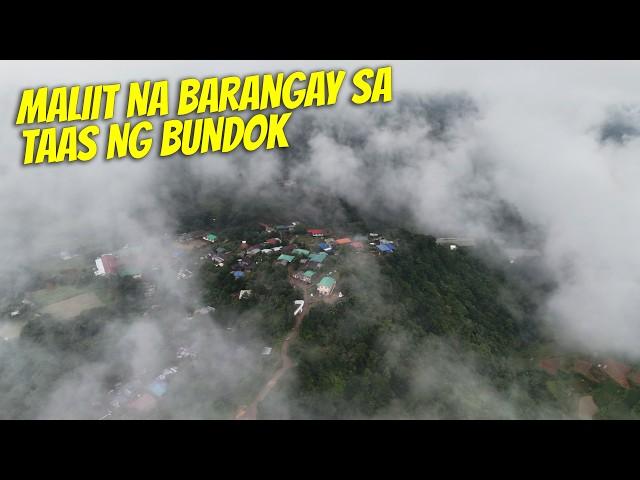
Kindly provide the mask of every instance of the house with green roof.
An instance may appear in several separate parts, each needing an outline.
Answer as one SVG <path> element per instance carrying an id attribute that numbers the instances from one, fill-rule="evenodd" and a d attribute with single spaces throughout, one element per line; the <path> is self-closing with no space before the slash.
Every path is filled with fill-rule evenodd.
<path id="1" fill-rule="evenodd" d="M 318 263 L 322 263 L 326 258 L 328 254 L 324 252 L 319 252 L 321 253 L 316 253 L 309 256 L 309 261 Z"/>
<path id="2" fill-rule="evenodd" d="M 278 257 L 277 261 L 284 265 L 285 265 L 292 262 L 294 259 L 295 261 L 295 256 L 283 254 Z"/>
<path id="3" fill-rule="evenodd" d="M 310 253 L 310 251 L 305 249 L 297 248 L 293 250 L 292 253 L 297 256 L 301 256 L 308 257 Z"/>
<path id="4" fill-rule="evenodd" d="M 132 266 L 128 266 L 122 265 L 118 270 L 118 276 L 122 277 L 131 276 L 135 278 L 139 278 L 141 277 L 141 273 L 136 269 L 131 267 Z"/>
<path id="5" fill-rule="evenodd" d="M 319 294 L 324 295 L 330 295 L 333 291 L 337 281 L 333 278 L 325 275 L 317 285 L 317 289 Z"/>
<path id="6" fill-rule="evenodd" d="M 314 276 L 316 272 L 312 270 L 308 270 L 303 272 L 301 271 L 296 272 L 293 276 L 293 277 L 306 283 L 311 283 L 311 280 L 313 276 Z"/>
<path id="7" fill-rule="evenodd" d="M 210 233 L 203 237 L 203 239 L 212 243 L 213 243 L 216 241 L 217 237 L 218 236 L 213 233 Z"/>

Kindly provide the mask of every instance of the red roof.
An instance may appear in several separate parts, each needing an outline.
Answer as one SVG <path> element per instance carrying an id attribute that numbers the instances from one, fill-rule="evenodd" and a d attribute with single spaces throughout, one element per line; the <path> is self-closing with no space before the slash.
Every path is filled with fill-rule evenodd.
<path id="1" fill-rule="evenodd" d="M 276 238 L 271 238 L 267 240 L 266 239 L 266 243 L 271 245 L 275 245 L 281 243 L 280 239 Z"/>
<path id="2" fill-rule="evenodd" d="M 350 238 L 346 237 L 345 238 L 341 238 L 336 240 L 335 243 L 339 245 L 343 245 L 351 243 L 352 241 Z"/>
<path id="3" fill-rule="evenodd" d="M 129 402 L 128 406 L 138 411 L 146 411 L 150 410 L 154 408 L 156 404 L 156 400 L 153 396 L 148 393 L 144 393 L 139 397 Z"/>
<path id="4" fill-rule="evenodd" d="M 106 254 L 101 256 L 101 258 L 105 272 L 106 274 L 116 273 L 118 265 L 117 264 L 117 259 L 111 254 Z"/>
<path id="5" fill-rule="evenodd" d="M 320 235 L 324 234 L 324 230 L 320 229 L 311 229 L 307 230 L 307 232 L 312 235 Z"/>

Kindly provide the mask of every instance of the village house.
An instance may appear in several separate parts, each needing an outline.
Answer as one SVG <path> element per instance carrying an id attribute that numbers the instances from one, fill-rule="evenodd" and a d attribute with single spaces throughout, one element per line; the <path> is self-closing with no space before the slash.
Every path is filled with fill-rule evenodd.
<path id="1" fill-rule="evenodd" d="M 306 283 L 311 283 L 311 278 L 317 273 L 312 270 L 308 270 L 306 271 L 297 271 L 294 275 L 293 273 L 293 278 L 303 281 Z"/>
<path id="2" fill-rule="evenodd" d="M 221 265 L 224 263 L 224 259 L 222 256 L 216 255 L 212 255 L 211 260 L 217 265 Z"/>
<path id="3" fill-rule="evenodd" d="M 347 245 L 351 243 L 352 241 L 350 238 L 346 237 L 345 238 L 341 238 L 336 240 L 335 243 L 338 245 Z"/>
<path id="4" fill-rule="evenodd" d="M 250 267 L 253 263 L 252 259 L 246 258 L 240 258 L 242 259 L 238 259 L 238 263 L 243 267 Z"/>
<path id="5" fill-rule="evenodd" d="M 295 257 L 290 255 L 283 254 L 279 256 L 277 260 L 280 264 L 285 265 L 289 264 L 290 263 L 294 260 L 295 260 Z"/>
<path id="6" fill-rule="evenodd" d="M 271 246 L 275 246 L 281 244 L 281 239 L 279 238 L 270 238 L 266 240 L 265 243 Z"/>
<path id="7" fill-rule="evenodd" d="M 205 240 L 209 242 L 213 243 L 216 241 L 217 237 L 218 236 L 213 233 L 210 233 L 203 237 L 201 237 Z"/>
<path id="8" fill-rule="evenodd" d="M 105 254 L 95 260 L 97 270 L 94 275 L 101 276 L 113 274 L 116 274 L 118 270 L 118 263 L 116 257 L 112 254 Z"/>
<path id="9" fill-rule="evenodd" d="M 332 250 L 332 246 L 325 242 L 321 242 L 318 244 L 318 248 L 319 248 L 325 252 L 328 252 Z"/>
<path id="10" fill-rule="evenodd" d="M 310 251 L 305 249 L 297 248 L 292 251 L 293 255 L 300 256 L 308 257 L 310 253 Z"/>
<path id="11" fill-rule="evenodd" d="M 380 243 L 382 244 L 377 245 L 376 247 L 380 253 L 393 253 L 395 249 L 394 245 L 390 243 L 384 244 Z"/>
<path id="12" fill-rule="evenodd" d="M 335 287 L 336 283 L 335 279 L 325 275 L 317 285 L 317 290 L 320 295 L 330 295 L 333 291 Z"/>
<path id="13" fill-rule="evenodd" d="M 321 229 L 308 229 L 307 232 L 310 235 L 314 237 L 323 237 L 325 232 Z"/>
<path id="14" fill-rule="evenodd" d="M 282 248 L 282 251 L 285 253 L 289 253 L 293 251 L 296 247 L 296 245 L 294 244 L 290 244 Z"/>
<path id="15" fill-rule="evenodd" d="M 320 264 L 328 257 L 328 254 L 324 252 L 323 252 L 312 254 L 308 257 L 310 262 L 314 262 Z"/>

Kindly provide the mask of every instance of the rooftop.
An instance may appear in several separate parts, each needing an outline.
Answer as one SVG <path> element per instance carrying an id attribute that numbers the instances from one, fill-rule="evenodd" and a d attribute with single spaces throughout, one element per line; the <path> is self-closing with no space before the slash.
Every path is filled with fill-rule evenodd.
<path id="1" fill-rule="evenodd" d="M 277 260 L 280 261 L 285 261 L 288 263 L 292 262 L 295 258 L 296 257 L 289 255 L 283 254 L 279 256 Z"/>
<path id="2" fill-rule="evenodd" d="M 313 262 L 320 263 L 321 263 L 325 260 L 328 255 L 327 253 L 323 252 L 319 253 L 318 253 L 310 255 L 309 260 Z"/>
<path id="3" fill-rule="evenodd" d="M 321 286 L 329 288 L 335 285 L 336 281 L 336 280 L 331 277 L 327 276 L 324 276 L 318 284 L 318 286 Z"/>
<path id="4" fill-rule="evenodd" d="M 149 386 L 149 390 L 155 395 L 159 397 L 163 396 L 166 392 L 168 387 L 166 382 L 162 381 L 156 381 Z"/>

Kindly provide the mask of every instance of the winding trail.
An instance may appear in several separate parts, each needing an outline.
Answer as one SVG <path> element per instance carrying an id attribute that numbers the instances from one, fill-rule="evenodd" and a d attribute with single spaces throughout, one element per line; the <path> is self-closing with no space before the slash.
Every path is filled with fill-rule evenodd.
<path id="1" fill-rule="evenodd" d="M 293 363 L 288 354 L 289 346 L 298 336 L 300 325 L 310 309 L 310 304 L 309 287 L 303 286 L 304 296 L 304 305 L 303 309 L 295 318 L 294 326 L 284 341 L 280 352 L 280 361 L 281 365 L 263 387 L 254 400 L 249 406 L 240 408 L 235 417 L 236 420 L 256 420 L 257 414 L 257 406 L 269 393 L 277 384 L 280 379 L 289 369 L 293 367 Z M 300 290 L 301 286 L 289 275 L 289 281 L 293 288 Z"/>

